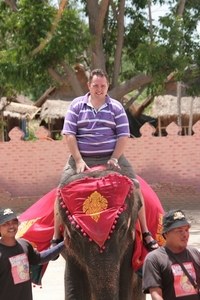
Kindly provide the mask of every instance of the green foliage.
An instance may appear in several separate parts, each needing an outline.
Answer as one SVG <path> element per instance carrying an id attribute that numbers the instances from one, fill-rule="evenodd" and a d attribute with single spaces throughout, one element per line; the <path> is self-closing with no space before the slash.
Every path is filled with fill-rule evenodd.
<path id="1" fill-rule="evenodd" d="M 32 94 L 32 98 L 37 99 L 46 88 L 56 83 L 48 72 L 50 68 L 62 75 L 66 75 L 62 67 L 63 62 L 72 67 L 85 50 L 88 54 L 89 68 L 91 60 L 91 43 L 97 42 L 94 37 L 91 41 L 87 21 L 87 4 L 89 0 L 69 0 L 52 35 L 50 34 L 57 15 L 57 8 L 52 5 L 52 1 L 30 0 L 17 1 L 19 11 L 15 14 L 4 1 L 0 1 L 0 89 L 3 89 L 5 95 L 9 95 L 14 91 Z M 177 77 L 181 80 L 186 67 L 192 65 L 200 65 L 199 52 L 199 37 L 196 32 L 196 28 L 200 12 L 200 0 L 186 1 L 183 17 L 177 16 L 179 0 L 152 0 L 152 4 L 168 5 L 169 11 L 168 15 L 159 18 L 159 24 L 154 25 L 150 35 L 150 25 L 146 0 L 125 0 L 123 48 L 121 58 L 120 74 L 118 76 L 118 82 L 126 81 L 138 74 L 145 73 L 152 75 L 154 80 L 148 87 L 148 94 L 162 91 L 165 78 L 172 72 L 178 70 Z M 103 48 L 105 60 L 105 67 L 111 79 L 114 71 L 114 63 L 116 47 L 119 36 L 118 35 L 120 1 L 113 1 L 109 5 L 103 25 L 102 36 Z M 34 55 L 31 54 L 37 47 L 46 42 L 45 47 Z M 97 1 L 99 8 L 102 1 Z M 81 16 L 79 10 L 81 6 Z"/>
<path id="2" fill-rule="evenodd" d="M 77 56 L 81 55 L 83 51 L 88 45 L 88 36 L 86 32 L 87 28 L 79 18 L 78 13 L 75 9 L 70 9 L 64 10 L 61 18 L 51 35 L 52 27 L 56 19 L 57 10 L 48 4 L 48 1 L 38 1 L 24 0 L 18 2 L 19 12 L 14 14 L 9 7 L 0 3 L 0 87 L 3 87 L 6 94 L 13 89 L 20 92 L 28 89 L 32 86 L 37 87 L 43 86 L 48 87 L 55 83 L 48 72 L 48 68 L 58 68 L 59 64 L 64 61 L 72 65 L 76 62 Z M 32 51 L 37 48 L 40 44 L 44 43 L 48 40 L 49 41 L 43 49 L 33 56 Z"/>
<path id="3" fill-rule="evenodd" d="M 31 130 L 30 129 L 27 133 L 27 137 L 24 138 L 25 141 L 35 141 L 39 138 L 36 138 L 33 131 Z"/>
<path id="4" fill-rule="evenodd" d="M 1 119 L 0 120 L 0 133 L 2 133 L 4 129 L 4 127 L 8 124 L 6 122 Z"/>
<path id="5" fill-rule="evenodd" d="M 55 137 L 55 140 L 62 140 L 62 138 L 63 138 L 61 134 L 57 133 Z"/>

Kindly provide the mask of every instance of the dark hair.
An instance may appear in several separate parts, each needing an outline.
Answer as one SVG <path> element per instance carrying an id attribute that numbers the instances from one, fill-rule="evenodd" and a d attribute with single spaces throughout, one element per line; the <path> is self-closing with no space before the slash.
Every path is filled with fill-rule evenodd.
<path id="1" fill-rule="evenodd" d="M 108 75 L 104 70 L 100 69 L 94 69 L 93 71 L 92 69 L 89 79 L 89 81 L 90 83 L 95 75 L 100 77 L 104 77 L 108 80 L 106 81 L 109 82 L 109 78 Z"/>

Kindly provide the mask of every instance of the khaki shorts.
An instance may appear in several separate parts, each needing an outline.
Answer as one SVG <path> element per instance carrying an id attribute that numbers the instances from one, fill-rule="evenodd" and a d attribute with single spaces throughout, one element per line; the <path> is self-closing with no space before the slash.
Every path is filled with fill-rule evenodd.
<path id="1" fill-rule="evenodd" d="M 74 160 L 72 156 L 71 156 L 63 170 L 60 181 L 59 185 L 59 189 L 65 186 L 71 176 L 76 174 L 76 165 Z M 120 167 L 125 171 L 125 175 L 128 177 L 132 180 L 133 180 L 136 187 L 139 187 L 139 183 L 137 179 L 131 164 L 130 163 L 123 154 L 119 159 L 118 162 Z M 109 156 L 99 157 L 85 157 L 87 156 L 82 157 L 86 164 L 90 167 L 96 166 L 99 165 L 107 165 L 108 160 L 110 159 L 110 154 Z"/>

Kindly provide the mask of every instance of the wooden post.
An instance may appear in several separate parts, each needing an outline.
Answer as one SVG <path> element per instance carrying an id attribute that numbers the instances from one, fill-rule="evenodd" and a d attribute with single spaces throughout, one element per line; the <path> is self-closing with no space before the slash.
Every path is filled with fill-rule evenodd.
<path id="1" fill-rule="evenodd" d="M 179 125 L 182 129 L 182 125 L 181 110 L 181 82 L 178 82 L 177 85 L 177 101 L 178 115 L 177 119 L 178 127 Z M 179 135 L 181 135 L 181 132 L 179 132 Z"/>
<path id="2" fill-rule="evenodd" d="M 193 116 L 193 109 L 194 97 L 192 97 L 190 105 L 190 109 L 189 122 L 188 135 L 192 135 L 192 130 Z"/>

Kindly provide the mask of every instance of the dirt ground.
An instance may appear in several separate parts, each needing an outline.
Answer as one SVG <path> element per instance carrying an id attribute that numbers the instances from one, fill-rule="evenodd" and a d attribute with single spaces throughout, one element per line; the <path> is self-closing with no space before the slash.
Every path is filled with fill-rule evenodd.
<path id="1" fill-rule="evenodd" d="M 59 259 L 55 261 L 51 261 L 49 264 L 45 274 L 43 278 L 43 283 L 42 290 L 38 287 L 33 288 L 33 300 L 64 300 L 64 274 L 65 262 L 63 258 L 59 256 Z M 190 235 L 189 244 L 194 246 L 200 250 L 200 210 L 184 210 L 188 221 L 191 222 Z M 150 295 L 147 295 L 146 300 L 150 300 L 151 299 Z"/>

